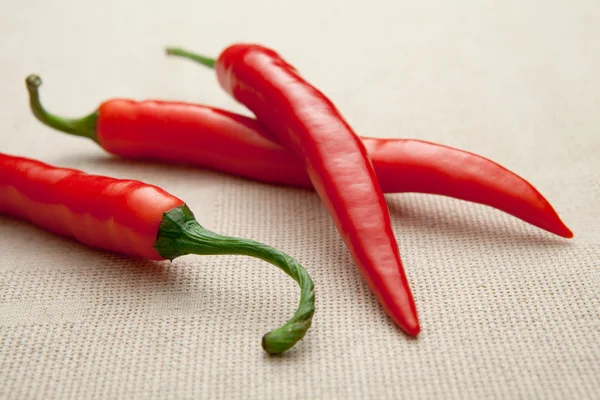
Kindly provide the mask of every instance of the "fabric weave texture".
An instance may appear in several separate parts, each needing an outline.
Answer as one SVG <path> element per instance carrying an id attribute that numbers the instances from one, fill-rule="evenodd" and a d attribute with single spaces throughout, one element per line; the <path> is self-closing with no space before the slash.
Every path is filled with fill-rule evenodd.
<path id="1" fill-rule="evenodd" d="M 292 316 L 300 293 L 294 282 L 277 269 L 261 261 L 237 256 L 183 257 L 172 263 L 148 262 L 91 249 L 5 216 L 0 218 L 0 399 L 418 399 L 481 398 L 593 399 L 600 394 L 600 66 L 600 4 L 596 0 L 480 2 L 469 0 L 456 4 L 442 1 L 296 2 L 266 1 L 208 2 L 108 1 L 98 4 L 68 0 L 50 2 L 25 1 L 8 3 L 0 16 L 0 53 L 6 55 L 0 66 L 0 151 L 99 174 L 137 179 L 157 185 L 185 200 L 203 225 L 216 232 L 256 239 L 286 251 L 306 267 L 316 284 L 316 312 L 312 329 L 288 354 L 272 358 L 261 350 L 260 337 Z M 395 233 L 419 310 L 422 332 L 417 340 L 407 338 L 386 316 L 358 272 L 317 195 L 311 191 L 272 186 L 193 167 L 123 160 L 109 155 L 87 139 L 70 137 L 40 125 L 29 112 L 24 79 L 30 72 L 42 75 L 41 100 L 54 113 L 75 117 L 87 114 L 109 97 L 169 99 L 210 104 L 250 115 L 219 88 L 214 73 L 191 63 L 164 57 L 163 46 L 176 45 L 216 56 L 228 43 L 252 40 L 276 49 L 334 101 L 356 131 L 363 136 L 416 138 L 446 144 L 486 156 L 525 177 L 547 197 L 576 236 L 571 240 L 560 239 L 493 209 L 448 198 L 417 194 L 387 194 Z"/>

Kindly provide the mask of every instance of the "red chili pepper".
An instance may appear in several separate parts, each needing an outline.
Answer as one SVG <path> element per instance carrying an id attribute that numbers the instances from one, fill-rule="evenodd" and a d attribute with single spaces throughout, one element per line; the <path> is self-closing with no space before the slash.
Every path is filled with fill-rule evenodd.
<path id="1" fill-rule="evenodd" d="M 55 233 L 76 239 L 89 246 L 153 260 L 173 259 L 186 254 L 230 254 L 245 255 L 262 259 L 278 267 L 297 281 L 301 289 L 300 303 L 295 315 L 283 326 L 263 336 L 262 346 L 269 354 L 278 354 L 287 350 L 303 337 L 310 326 L 314 310 L 314 297 L 313 282 L 303 267 L 287 255 L 273 248 L 251 240 L 222 236 L 207 230 L 200 225 L 184 202 L 160 188 L 137 181 L 90 175 L 74 169 L 57 168 L 34 160 L 0 154 L 0 214 L 4 213 L 26 220 Z"/>
<path id="2" fill-rule="evenodd" d="M 403 141 L 392 139 L 378 139 L 362 138 L 378 177 L 383 192 L 417 192 L 444 195 L 494 207 L 541 228 L 565 238 L 572 238 L 573 234 L 563 222 L 550 204 L 529 182 L 489 159 L 467 152 L 441 145 L 417 140 Z M 167 54 L 183 57 L 217 70 L 217 76 L 222 87 L 231 95 L 246 106 L 266 124 L 270 131 L 262 130 L 260 135 L 271 138 L 293 136 L 287 129 L 286 123 L 277 120 L 281 113 L 292 112 L 291 118 L 321 124 L 317 116 L 309 115 L 313 108 L 322 108 L 340 116 L 334 105 L 317 90 L 306 83 L 296 70 L 272 50 L 258 45 L 237 44 L 225 49 L 217 60 L 176 48 L 167 48 Z M 269 99 L 261 95 L 264 88 L 270 91 Z M 294 147 L 297 143 L 285 143 L 289 146 Z"/>
<path id="3" fill-rule="evenodd" d="M 131 100 L 117 99 L 104 102 L 96 112 L 81 120 L 61 118 L 48 113 L 41 105 L 38 90 L 41 80 L 36 76 L 30 76 L 27 81 L 32 111 L 41 122 L 61 131 L 94 139 L 107 151 L 120 157 L 192 164 L 197 166 L 206 167 L 264 182 L 312 189 L 312 184 L 301 162 L 292 154 L 278 143 L 278 139 L 257 120 L 203 105 L 177 102 L 153 101 L 136 102 Z M 414 139 L 380 139 L 363 137 L 362 140 L 370 156 L 382 189 L 386 193 L 402 193 L 411 192 L 441 195 L 491 206 L 562 237 L 571 238 L 573 234 L 560 218 L 549 202 L 526 180 L 487 158 L 447 146 Z"/>
<path id="4" fill-rule="evenodd" d="M 400 257 L 386 202 L 370 159 L 364 145 L 329 99 L 303 79 L 296 70 L 274 51 L 258 45 L 236 44 L 224 50 L 216 61 L 205 57 L 205 65 L 216 69 L 219 82 L 228 93 L 251 110 L 270 131 L 277 136 L 283 145 L 301 160 L 316 191 L 325 205 L 365 279 L 390 317 L 410 335 L 416 336 L 420 330 L 416 308 Z"/>

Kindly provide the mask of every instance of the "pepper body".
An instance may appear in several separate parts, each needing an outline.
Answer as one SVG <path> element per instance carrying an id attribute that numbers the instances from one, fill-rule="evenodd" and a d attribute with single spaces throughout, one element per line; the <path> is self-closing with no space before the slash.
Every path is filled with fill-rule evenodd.
<path id="1" fill-rule="evenodd" d="M 360 139 L 352 130 L 332 103 L 320 92 L 301 78 L 297 72 L 274 51 L 255 45 L 234 45 L 223 51 L 215 64 L 218 79 L 222 87 L 237 100 L 248 107 L 269 130 L 280 139 L 281 143 L 301 160 L 316 191 L 327 208 L 362 275 L 391 319 L 410 335 L 417 335 L 420 330 L 416 308 L 400 257 L 398 247 L 391 224 L 388 208 L 366 149 Z"/>
<path id="2" fill-rule="evenodd" d="M 89 175 L 77 170 L 53 167 L 35 160 L 0 154 L 0 213 L 5 213 L 28 221 L 55 233 L 72 238 L 93 247 L 154 260 L 164 260 L 154 248 L 161 221 L 164 213 L 183 204 L 183 201 L 154 186 L 133 180 L 121 180 L 105 177 Z"/>
<path id="3" fill-rule="evenodd" d="M 122 157 L 165 161 L 172 163 L 184 163 L 218 170 L 270 183 L 289 184 L 296 186 L 310 187 L 310 182 L 300 163 L 288 152 L 275 142 L 257 133 L 262 127 L 258 121 L 243 116 L 209 107 L 185 103 L 153 101 L 136 102 L 122 99 L 115 99 L 103 103 L 98 109 L 97 132 L 97 140 L 105 150 Z"/>

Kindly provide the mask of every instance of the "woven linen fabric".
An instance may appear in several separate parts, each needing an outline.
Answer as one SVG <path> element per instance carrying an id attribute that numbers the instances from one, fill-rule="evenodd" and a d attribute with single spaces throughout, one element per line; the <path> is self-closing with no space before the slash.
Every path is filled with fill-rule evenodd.
<path id="1" fill-rule="evenodd" d="M 143 261 L 92 249 L 4 215 L 0 218 L 0 399 L 433 399 L 466 398 L 592 399 L 600 396 L 600 29 L 600 3 L 596 0 L 410 1 L 127 1 L 25 0 L 5 3 L 0 14 L 0 88 L 0 151 L 57 165 L 155 184 L 185 200 L 203 225 L 217 232 L 260 240 L 289 253 L 306 267 L 316 284 L 316 315 L 307 336 L 284 356 L 268 357 L 259 345 L 262 335 L 291 318 L 300 295 L 296 284 L 278 269 L 259 260 L 237 256 L 185 256 L 172 263 Z M 73 117 L 88 114 L 107 98 L 162 99 L 204 103 L 251 115 L 219 88 L 213 72 L 185 60 L 166 58 L 163 47 L 172 44 L 214 56 L 227 45 L 238 41 L 262 43 L 277 50 L 332 99 L 359 135 L 378 137 L 410 137 L 437 142 L 484 155 L 523 176 L 546 196 L 576 235 L 572 241 L 556 237 L 497 210 L 444 197 L 419 194 L 387 194 L 395 234 L 418 307 L 422 329 L 419 339 L 409 339 L 391 322 L 365 284 L 318 197 L 312 191 L 272 186 L 197 168 L 117 159 L 87 139 L 71 137 L 40 125 L 29 112 L 24 79 L 31 72 L 42 76 L 41 99 L 50 112 Z"/>

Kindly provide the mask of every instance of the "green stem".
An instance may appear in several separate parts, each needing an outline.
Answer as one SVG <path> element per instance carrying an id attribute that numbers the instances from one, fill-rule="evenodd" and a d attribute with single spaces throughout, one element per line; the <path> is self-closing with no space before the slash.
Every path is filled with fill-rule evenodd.
<path id="1" fill-rule="evenodd" d="M 167 47 L 166 52 L 167 55 L 173 55 L 189 59 L 197 62 L 209 68 L 213 69 L 216 62 L 216 60 L 202 55 L 197 54 L 178 48 Z"/>
<path id="2" fill-rule="evenodd" d="M 74 135 L 86 137 L 98 142 L 96 131 L 96 124 L 98 116 L 97 111 L 85 117 L 77 119 L 72 119 L 60 117 L 47 112 L 40 102 L 39 89 L 42 83 L 41 77 L 34 75 L 29 75 L 26 79 L 26 83 L 29 94 L 30 106 L 33 113 L 39 121 L 48 126 L 63 132 Z"/>
<path id="3" fill-rule="evenodd" d="M 314 313 L 314 285 L 306 270 L 291 257 L 267 245 L 247 239 L 223 236 L 207 230 L 197 222 L 188 207 L 184 204 L 165 213 L 162 220 L 156 242 L 154 247 L 162 257 L 172 260 L 177 257 L 188 254 L 207 255 L 222 255 L 226 254 L 250 256 L 261 259 L 278 267 L 295 280 L 300 287 L 301 292 L 299 305 L 293 317 L 283 326 L 264 335 L 262 341 L 262 347 L 268 354 L 280 354 L 291 348 L 297 342 L 302 339 L 311 325 L 312 317 Z"/>

